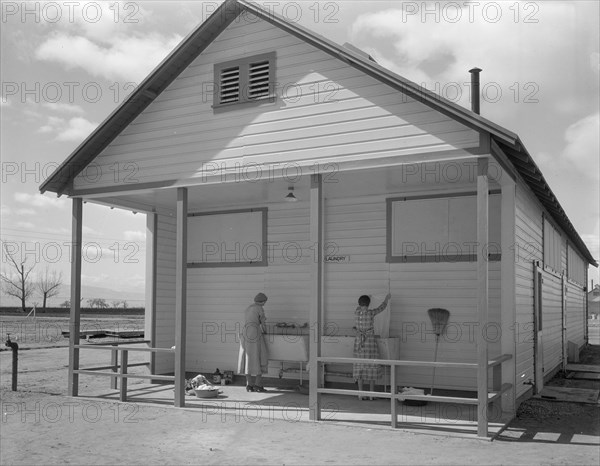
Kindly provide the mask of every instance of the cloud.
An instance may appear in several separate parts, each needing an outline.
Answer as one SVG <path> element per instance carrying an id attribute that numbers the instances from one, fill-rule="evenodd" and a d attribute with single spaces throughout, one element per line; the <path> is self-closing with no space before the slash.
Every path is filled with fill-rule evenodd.
<path id="1" fill-rule="evenodd" d="M 89 121 L 81 117 L 74 117 L 69 120 L 66 126 L 61 129 L 56 138 L 59 141 L 81 141 L 91 133 L 98 125 L 97 123 Z"/>
<path id="2" fill-rule="evenodd" d="M 590 54 L 590 65 L 593 71 L 597 77 L 600 76 L 600 53 L 596 52 L 594 52 Z"/>
<path id="3" fill-rule="evenodd" d="M 30 120 L 39 119 L 44 117 L 44 115 L 36 110 L 30 109 L 31 108 L 26 108 L 23 110 L 23 114 Z"/>
<path id="4" fill-rule="evenodd" d="M 82 117 L 74 117 L 67 119 L 54 116 L 48 116 L 46 119 L 46 123 L 38 128 L 37 132 L 47 134 L 51 133 L 56 134 L 55 140 L 60 141 L 81 141 L 91 133 L 98 125 L 98 123 L 90 121 Z"/>
<path id="5" fill-rule="evenodd" d="M 137 230 L 133 231 L 134 230 L 128 230 L 124 232 L 124 236 L 126 240 L 135 241 L 145 241 L 146 237 L 146 236 L 145 232 Z"/>
<path id="6" fill-rule="evenodd" d="M 33 223 L 29 222 L 20 221 L 15 224 L 17 227 L 30 230 L 35 228 L 35 226 Z"/>
<path id="7" fill-rule="evenodd" d="M 82 234 L 89 235 L 99 236 L 103 236 L 103 232 L 100 232 L 90 227 L 84 225 L 82 228 Z"/>
<path id="8" fill-rule="evenodd" d="M 53 35 L 40 45 L 36 51 L 36 58 L 40 60 L 57 62 L 63 64 L 69 69 L 80 68 L 87 71 L 93 76 L 104 78 L 110 81 L 123 80 L 139 83 L 179 42 L 181 38 L 175 35 L 168 37 L 155 33 L 131 36 L 121 34 L 111 37 L 109 43 L 99 43 L 97 38 L 58 32 Z"/>
<path id="9" fill-rule="evenodd" d="M 43 232 L 54 234 L 65 235 L 70 235 L 71 231 L 69 228 L 61 227 L 62 228 L 44 227 L 40 230 Z"/>
<path id="10" fill-rule="evenodd" d="M 30 206 L 39 207 L 51 207 L 64 208 L 66 205 L 66 199 L 54 198 L 40 194 L 32 194 L 21 192 L 16 192 L 14 195 L 14 199 L 18 202 L 26 204 Z"/>
<path id="11" fill-rule="evenodd" d="M 106 283 L 109 282 L 112 277 L 104 272 L 100 274 L 96 274 L 92 275 L 82 274 L 81 277 L 83 283 L 95 285 L 99 285 L 106 286 Z M 89 253 L 91 258 L 95 254 L 97 254 L 97 251 L 90 251 Z"/>
<path id="12" fill-rule="evenodd" d="M 0 207 L 0 214 L 2 217 L 7 216 L 12 214 L 12 210 L 9 206 L 5 204 L 1 204 Z"/>
<path id="13" fill-rule="evenodd" d="M 584 174 L 592 178 L 596 181 L 600 181 L 600 165 L 598 154 L 600 154 L 600 113 L 595 113 L 584 118 L 569 126 L 566 131 L 565 138 L 567 144 L 562 154 L 566 161 Z"/>
<path id="14" fill-rule="evenodd" d="M 28 208 L 21 208 L 16 210 L 16 214 L 24 216 L 31 216 L 36 214 L 36 211 L 32 209 Z"/>
<path id="15" fill-rule="evenodd" d="M 62 113 L 66 113 L 83 114 L 84 110 L 78 105 L 63 103 L 59 103 L 45 102 L 41 104 L 50 110 Z"/>
<path id="16" fill-rule="evenodd" d="M 551 2 L 519 4 L 506 2 L 472 3 L 471 7 L 455 8 L 470 2 L 400 2 L 405 9 L 393 9 L 360 15 L 350 27 L 350 41 L 371 54 L 383 66 L 460 104 L 469 107 L 470 68 L 477 66 L 482 68 L 482 92 L 485 104 L 496 100 L 495 91 L 500 90 L 502 94 L 501 102 L 522 104 L 527 100 L 549 99 L 557 109 L 563 108 L 571 111 L 578 106 L 571 101 L 581 103 L 590 100 L 565 84 L 573 81 L 573 69 L 589 68 L 590 55 L 584 50 L 577 54 L 572 53 L 573 47 L 586 31 L 584 23 L 591 24 L 591 18 L 580 18 L 578 9 L 568 2 Z M 457 83 L 463 91 L 459 99 L 455 95 L 455 87 L 448 87 L 448 96 L 444 92 L 444 85 Z M 552 50 L 552 57 L 561 57 L 559 62 L 540 52 L 542 45 L 545 50 Z M 497 10 L 485 6 L 496 5 L 501 16 L 497 22 L 493 20 Z M 530 4 L 538 9 L 535 13 L 526 6 Z M 494 111 L 502 112 L 501 106 L 495 105 Z M 521 15 L 515 20 L 517 9 Z M 461 20 L 454 21 L 458 14 Z"/>

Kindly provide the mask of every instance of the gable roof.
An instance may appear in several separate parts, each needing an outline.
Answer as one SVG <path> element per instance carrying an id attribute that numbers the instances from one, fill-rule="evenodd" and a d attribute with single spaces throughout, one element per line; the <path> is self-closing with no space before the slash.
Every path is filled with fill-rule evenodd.
<path id="1" fill-rule="evenodd" d="M 70 190 L 73 179 L 125 129 L 189 65 L 198 57 L 207 46 L 245 10 L 335 57 L 414 99 L 480 132 L 489 134 L 492 141 L 492 150 L 500 157 L 506 157 L 527 183 L 537 197 L 589 262 L 597 267 L 596 262 L 575 229 L 535 163 L 516 134 L 465 108 L 438 95 L 382 67 L 365 54 L 357 52 L 355 47 L 343 47 L 295 23 L 290 22 L 248 0 L 226 0 L 211 16 L 185 38 L 140 84 L 71 154 L 40 186 L 40 192 L 50 191 L 61 195 Z"/>

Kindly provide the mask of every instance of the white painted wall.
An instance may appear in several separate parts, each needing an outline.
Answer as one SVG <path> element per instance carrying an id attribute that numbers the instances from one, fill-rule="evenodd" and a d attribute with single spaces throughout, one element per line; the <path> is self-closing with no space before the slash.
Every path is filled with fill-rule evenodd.
<path id="1" fill-rule="evenodd" d="M 354 313 L 358 295 L 373 294 L 375 307 L 390 289 L 393 295 L 390 335 L 401 338 L 400 358 L 432 361 L 434 356 L 434 339 L 426 309 L 442 306 L 451 312 L 446 336 L 440 342 L 437 360 L 476 362 L 477 298 L 476 263 L 448 263 L 388 264 L 385 260 L 386 228 L 386 195 L 355 198 L 325 199 L 325 240 L 328 254 L 345 255 L 350 259 L 346 264 L 325 264 L 325 322 L 327 330 L 338 335 L 353 335 Z M 270 297 L 265 308 L 269 322 L 308 322 L 310 283 L 309 267 L 314 258 L 314 249 L 309 241 L 308 220 L 308 203 L 301 202 L 270 204 L 268 215 L 269 266 L 263 267 L 188 268 L 188 298 L 186 371 L 235 370 L 239 346 L 237 336 L 243 317 L 243 311 L 258 291 L 263 291 Z M 159 254 L 158 275 L 161 285 L 157 287 L 157 322 L 162 328 L 156 331 L 158 346 L 171 346 L 174 332 L 172 307 L 167 304 L 174 296 L 174 280 L 165 278 L 174 273 L 174 220 L 160 217 L 159 226 Z M 491 262 L 490 267 L 490 356 L 499 356 L 500 262 Z M 439 369 L 436 373 L 436 386 L 457 389 L 474 389 L 476 385 L 476 370 L 450 371 Z M 432 369 L 399 369 L 399 385 L 430 386 Z M 279 369 L 278 363 L 272 363 L 270 373 L 275 376 Z M 158 366 L 168 372 L 168 363 Z"/>
<path id="2" fill-rule="evenodd" d="M 435 335 L 431 333 L 432 325 L 427 313 L 428 308 L 440 307 L 449 310 L 450 316 L 446 334 L 440 338 L 437 361 L 476 363 L 477 279 L 475 262 L 449 263 L 386 263 L 386 226 L 385 197 L 337 199 L 326 202 L 326 241 L 336 245 L 336 254 L 349 256 L 351 262 L 325 265 L 325 299 L 326 321 L 330 330 L 337 329 L 340 334 L 351 334 L 358 297 L 362 294 L 374 295 L 373 307 L 378 306 L 388 290 L 392 291 L 390 337 L 400 337 L 400 359 L 434 361 Z M 490 303 L 489 320 L 490 356 L 498 356 L 500 352 L 500 262 L 490 262 Z M 476 389 L 476 370 L 437 369 L 435 383 L 437 387 L 460 389 Z M 424 368 L 399 368 L 398 385 L 430 387 L 432 370 Z"/>
<path id="3" fill-rule="evenodd" d="M 175 343 L 175 294 L 176 290 L 175 283 L 176 229 L 175 218 L 162 215 L 157 217 L 157 245 L 156 258 L 157 262 L 156 279 L 156 339 L 155 346 L 159 348 L 171 348 Z M 157 353 L 155 363 L 155 369 L 158 374 L 163 373 L 174 372 L 174 355 Z"/>
<path id="4" fill-rule="evenodd" d="M 239 21 L 231 24 L 186 70 L 94 160 L 93 170 L 85 171 L 74 180 L 75 189 L 130 187 L 132 182 L 140 183 L 156 181 L 198 179 L 206 163 L 210 169 L 224 162 L 228 166 L 285 162 L 307 164 L 381 157 L 434 152 L 479 146 L 478 133 L 411 99 L 312 46 L 264 21 L 249 22 Z M 212 94 L 204 90 L 212 84 L 214 63 L 276 50 L 277 100 L 260 106 L 241 106 L 214 113 L 212 106 Z"/>
<path id="5" fill-rule="evenodd" d="M 543 335 L 543 347 L 544 375 L 548 374 L 562 362 L 562 350 L 563 346 L 562 335 L 562 278 L 545 270 L 542 274 L 542 293 Z"/>
<path id="6" fill-rule="evenodd" d="M 581 348 L 585 343 L 585 325 L 587 325 L 585 313 L 585 309 L 586 293 L 580 284 L 568 283 L 566 285 L 566 316 L 567 340 L 575 343 Z"/>
<path id="7" fill-rule="evenodd" d="M 522 383 L 534 379 L 534 316 L 533 261 L 539 261 L 543 266 L 543 228 L 542 217 L 543 207 L 530 191 L 521 184 L 517 184 L 516 224 L 516 262 L 515 266 L 516 280 L 517 355 L 516 359 L 517 369 L 517 396 L 523 395 L 530 386 Z M 560 274 L 566 273 L 567 261 L 567 249 L 566 234 L 558 228 L 557 232 L 561 237 L 561 270 L 555 271 L 549 269 L 543 271 L 542 298 L 543 339 L 542 343 L 544 375 L 548 375 L 562 362 L 563 348 L 562 322 L 564 312 L 566 313 L 567 339 L 582 345 L 584 341 L 585 309 L 584 293 L 581 285 L 567 282 L 566 307 L 563 312 L 562 293 L 562 279 Z"/>

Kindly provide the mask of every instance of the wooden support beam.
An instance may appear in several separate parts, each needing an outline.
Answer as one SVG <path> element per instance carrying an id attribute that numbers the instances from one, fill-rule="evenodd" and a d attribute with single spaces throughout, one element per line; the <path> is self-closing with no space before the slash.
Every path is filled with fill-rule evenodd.
<path id="1" fill-rule="evenodd" d="M 149 347 L 156 347 L 156 289 L 157 257 L 158 238 L 157 234 L 158 226 L 158 214 L 154 213 L 149 213 L 146 219 L 146 267 L 145 274 L 146 278 L 145 283 L 145 317 L 144 321 L 145 335 L 150 340 Z M 156 354 L 152 352 L 150 355 L 150 365 L 149 369 L 151 374 L 154 374 L 156 370 Z"/>
<path id="2" fill-rule="evenodd" d="M 125 351 L 121 351 L 121 362 L 120 373 L 121 377 L 120 394 L 120 401 L 125 402 L 127 401 L 127 379 L 128 357 L 128 353 L 125 349 Z"/>
<path id="3" fill-rule="evenodd" d="M 501 366 L 500 380 L 502 384 L 511 384 L 514 389 L 505 394 L 501 399 L 501 410 L 514 416 L 516 412 L 516 356 L 516 346 L 517 340 L 515 335 L 516 323 L 516 272 L 515 268 L 516 260 L 516 252 L 514 246 L 516 242 L 516 184 L 512 181 L 501 186 L 501 217 L 500 221 L 501 237 L 501 248 L 502 252 L 500 265 L 501 291 L 500 302 L 501 353 L 505 355 L 512 355 L 511 359 L 505 359 Z"/>
<path id="4" fill-rule="evenodd" d="M 119 349 L 115 348 L 114 349 L 111 353 L 111 367 L 113 371 L 116 374 L 119 367 L 118 356 L 118 350 Z M 113 389 L 117 389 L 118 387 L 118 379 L 116 376 L 112 378 L 110 387 Z"/>
<path id="5" fill-rule="evenodd" d="M 79 344 L 80 324 L 81 279 L 82 249 L 82 207 L 83 203 L 81 198 L 74 198 L 72 206 L 72 229 L 71 252 L 71 304 L 69 326 L 69 358 L 68 381 L 68 394 L 71 396 L 78 396 L 78 388 L 79 376 L 76 372 L 79 368 L 79 348 L 75 347 Z"/>
<path id="6" fill-rule="evenodd" d="M 309 420 L 321 420 L 321 394 L 317 390 L 323 369 L 321 364 L 317 364 L 317 358 L 321 356 L 322 314 L 323 270 L 323 208 L 322 177 L 319 173 L 311 176 L 310 199 L 310 241 L 315 254 L 311 267 L 311 294 L 309 319 L 311 340 L 309 346 Z"/>
<path id="7" fill-rule="evenodd" d="M 396 377 L 396 367 L 392 366 L 390 369 L 390 382 L 391 404 L 391 427 L 396 429 L 398 420 L 397 419 L 397 401 L 394 396 L 396 393 L 396 384 L 397 386 Z"/>
<path id="8" fill-rule="evenodd" d="M 186 317 L 187 295 L 187 226 L 188 204 L 188 195 L 187 188 L 177 188 L 177 194 L 176 217 L 176 262 L 175 327 L 175 394 L 174 405 L 177 407 L 185 407 L 185 365 L 186 343 Z"/>
<path id="9" fill-rule="evenodd" d="M 478 363 L 477 376 L 478 420 L 478 437 L 488 437 L 488 348 L 485 333 L 488 322 L 488 305 L 489 301 L 488 288 L 489 263 L 487 253 L 489 238 L 488 226 L 489 208 L 488 160 L 481 157 L 478 161 L 477 190 L 477 261 L 477 283 L 478 309 L 477 358 Z"/>

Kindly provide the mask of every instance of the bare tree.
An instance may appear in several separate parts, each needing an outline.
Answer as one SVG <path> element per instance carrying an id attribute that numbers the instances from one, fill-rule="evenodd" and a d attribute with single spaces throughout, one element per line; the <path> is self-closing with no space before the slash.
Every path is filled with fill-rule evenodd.
<path id="1" fill-rule="evenodd" d="M 127 309 L 128 307 L 128 302 L 125 300 L 113 300 L 112 303 L 113 308 L 116 309 L 120 308 L 121 306 L 123 309 Z"/>
<path id="2" fill-rule="evenodd" d="M 3 254 L 6 258 L 8 263 L 13 270 L 8 272 L 4 270 L 0 273 L 0 277 L 2 286 L 2 291 L 7 295 L 15 297 L 21 301 L 22 312 L 26 312 L 26 300 L 31 297 L 35 290 L 35 285 L 32 279 L 31 273 L 36 265 L 27 266 L 27 260 L 19 261 L 14 257 L 14 253 L 9 251 L 5 242 L 3 245 Z"/>
<path id="3" fill-rule="evenodd" d="M 105 299 L 101 298 L 94 298 L 92 299 L 88 299 L 87 302 L 89 307 L 92 308 L 104 309 L 109 307 L 109 305 L 107 304 Z"/>
<path id="4" fill-rule="evenodd" d="M 36 285 L 37 289 L 43 298 L 43 309 L 46 309 L 47 300 L 59 294 L 60 288 L 62 284 L 62 272 L 57 274 L 56 270 L 50 271 L 47 266 L 44 273 L 39 275 Z"/>

